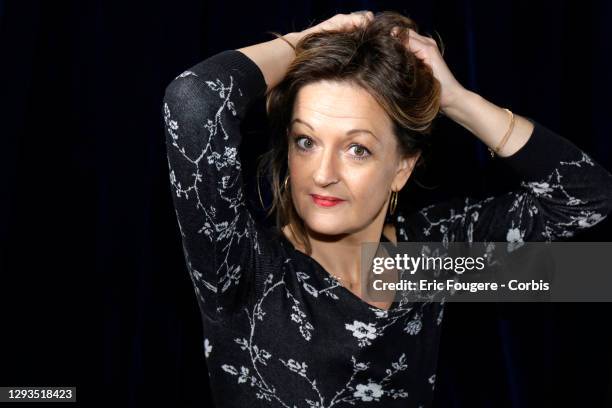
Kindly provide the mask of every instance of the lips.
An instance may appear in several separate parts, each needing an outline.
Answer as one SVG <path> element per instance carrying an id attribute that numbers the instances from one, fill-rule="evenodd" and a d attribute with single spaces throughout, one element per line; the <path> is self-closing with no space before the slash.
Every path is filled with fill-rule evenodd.
<path id="1" fill-rule="evenodd" d="M 311 196 L 313 200 L 317 205 L 325 207 L 331 207 L 339 204 L 345 201 L 336 197 L 328 196 L 320 196 L 322 195 L 311 194 Z"/>

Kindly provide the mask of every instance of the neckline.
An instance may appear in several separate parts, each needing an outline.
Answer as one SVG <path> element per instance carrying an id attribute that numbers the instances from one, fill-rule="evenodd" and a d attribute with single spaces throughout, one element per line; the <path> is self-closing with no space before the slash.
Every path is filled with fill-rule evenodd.
<path id="1" fill-rule="evenodd" d="M 400 302 L 398 299 L 399 291 L 395 291 L 396 293 L 393 301 L 388 309 L 380 308 L 365 301 L 343 285 L 335 278 L 314 258 L 298 250 L 288 238 L 281 232 L 276 235 L 280 235 L 281 241 L 287 244 L 290 250 L 314 265 L 316 270 L 321 274 L 323 278 L 328 278 L 338 282 L 339 289 L 346 293 L 349 298 L 360 305 L 374 311 L 388 313 L 396 309 Z M 396 242 L 399 242 L 399 232 L 397 226 L 396 218 L 393 218 L 393 223 L 395 228 Z M 384 234 L 384 227 L 380 238 L 381 242 L 390 242 Z"/>

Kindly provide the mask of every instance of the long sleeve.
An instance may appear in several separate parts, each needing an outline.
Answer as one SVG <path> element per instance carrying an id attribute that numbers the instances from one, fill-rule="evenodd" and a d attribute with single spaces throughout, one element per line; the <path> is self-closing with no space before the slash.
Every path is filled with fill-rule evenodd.
<path id="1" fill-rule="evenodd" d="M 266 85 L 263 75 L 255 63 L 239 51 L 227 50 L 210 57 L 178 75 L 166 88 L 163 103 L 163 113 L 171 189 L 186 262 L 201 308 L 212 316 L 225 306 L 244 301 L 251 292 L 256 278 L 254 265 L 258 252 L 258 230 L 246 205 L 238 150 L 241 140 L 240 124 L 251 102 L 265 92 Z"/>
<path id="2" fill-rule="evenodd" d="M 470 197 L 459 197 L 448 201 L 427 206 L 407 216 L 402 219 L 400 232 L 404 232 L 404 239 L 412 241 L 450 242 L 502 242 L 553 241 L 572 237 L 578 232 L 602 221 L 612 210 L 612 176 L 609 172 L 571 142 L 532 119 L 527 118 L 535 125 L 531 137 L 521 149 L 512 155 L 504 158 L 497 158 L 514 170 L 520 178 L 519 188 L 496 197 L 477 199 Z"/>

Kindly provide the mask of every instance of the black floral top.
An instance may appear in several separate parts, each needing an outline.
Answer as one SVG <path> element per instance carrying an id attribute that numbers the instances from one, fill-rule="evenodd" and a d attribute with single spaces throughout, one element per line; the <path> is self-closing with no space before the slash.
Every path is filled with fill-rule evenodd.
<path id="1" fill-rule="evenodd" d="M 227 50 L 208 58 L 177 76 L 166 89 L 163 107 L 171 188 L 186 261 L 201 311 L 204 334 L 204 352 L 217 407 L 430 407 L 436 380 L 436 364 L 444 303 L 394 303 L 388 311 L 369 305 L 338 282 L 312 258 L 294 248 L 289 240 L 256 223 L 246 204 L 238 150 L 241 140 L 240 124 L 251 102 L 265 93 L 266 85 L 262 72 L 252 60 L 237 50 Z M 555 240 L 568 237 L 603 220 L 612 209 L 612 175 L 572 143 L 532 120 L 536 128 L 528 142 L 515 154 L 502 160 L 522 177 L 520 187 L 503 195 L 479 200 L 467 197 L 432 205 L 410 214 L 397 212 L 394 219 L 398 241 L 506 241 L 513 242 Z"/>

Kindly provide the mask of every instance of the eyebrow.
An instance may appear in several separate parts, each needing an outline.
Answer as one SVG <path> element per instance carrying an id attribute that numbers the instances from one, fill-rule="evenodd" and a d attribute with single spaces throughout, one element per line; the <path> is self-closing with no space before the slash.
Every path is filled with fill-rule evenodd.
<path id="1" fill-rule="evenodd" d="M 380 142 L 380 141 L 376 135 L 369 130 L 365 129 L 352 129 L 346 132 L 347 136 L 348 135 L 356 133 L 367 133 L 373 136 L 376 140 Z M 304 124 L 312 130 L 315 131 L 315 130 L 311 125 L 304 121 L 298 118 L 296 118 L 291 121 L 290 126 L 291 127 L 296 122 Z"/>

